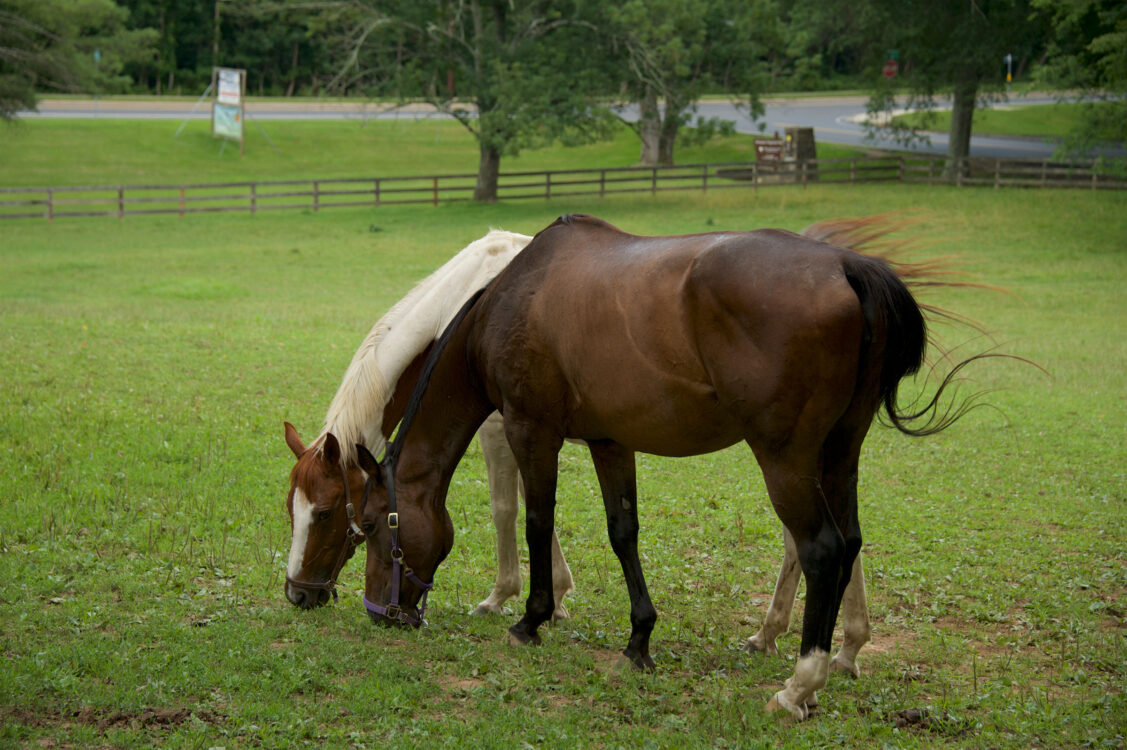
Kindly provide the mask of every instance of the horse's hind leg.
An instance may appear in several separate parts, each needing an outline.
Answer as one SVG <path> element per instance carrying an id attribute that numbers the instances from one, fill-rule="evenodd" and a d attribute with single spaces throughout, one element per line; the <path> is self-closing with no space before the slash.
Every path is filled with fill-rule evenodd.
<path id="1" fill-rule="evenodd" d="M 610 441 L 593 441 L 589 446 L 603 496 L 611 545 L 621 564 L 629 594 L 631 606 L 630 618 L 632 627 L 629 642 L 623 654 L 636 667 L 643 669 L 654 669 L 654 663 L 649 653 L 649 640 L 657 618 L 644 578 L 637 550 L 638 529 L 636 477 L 634 453 L 621 445 Z"/>
<path id="2" fill-rule="evenodd" d="M 777 653 L 775 638 L 789 630 L 795 598 L 801 571 L 793 538 L 784 525 L 784 556 L 771 603 L 760 630 L 746 641 L 745 648 L 751 652 Z M 869 641 L 871 630 L 867 609 L 864 579 L 860 553 L 858 553 L 842 602 L 844 641 L 841 649 L 830 663 L 831 670 L 846 672 L 855 678 L 860 675 L 855 661 L 859 650 Z"/>
<path id="3" fill-rule="evenodd" d="M 777 653 L 775 639 L 789 628 L 801 570 L 793 537 L 784 525 L 784 555 L 771 601 L 762 626 L 758 632 L 747 640 L 745 647 L 748 651 L 772 654 Z"/>
<path id="4" fill-rule="evenodd" d="M 501 613 L 507 599 L 520 595 L 521 577 L 517 543 L 518 491 L 520 480 L 515 457 L 505 436 L 503 422 L 500 415 L 495 412 L 481 427 L 478 434 L 485 461 L 490 490 L 491 511 L 496 534 L 498 569 L 493 592 L 475 608 L 475 614 Z M 574 581 L 559 544 L 557 536 L 553 530 L 552 541 L 552 557 L 554 608 L 552 620 L 567 619 L 568 613 L 562 602 L 567 593 L 574 589 Z"/>
<path id="5" fill-rule="evenodd" d="M 860 677 L 860 671 L 856 663 L 856 657 L 861 648 L 870 640 L 871 628 L 867 608 L 866 593 L 861 553 L 859 551 L 854 560 L 852 572 L 842 600 L 842 609 L 844 640 L 839 652 L 832 660 L 830 666 L 831 670 L 844 672 L 855 678 Z"/>

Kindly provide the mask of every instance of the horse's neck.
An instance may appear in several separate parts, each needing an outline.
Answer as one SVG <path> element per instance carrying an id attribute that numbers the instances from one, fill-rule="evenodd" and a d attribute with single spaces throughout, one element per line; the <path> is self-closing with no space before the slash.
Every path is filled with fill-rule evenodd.
<path id="1" fill-rule="evenodd" d="M 496 408 L 488 399 L 481 384 L 469 369 L 465 344 L 467 331 L 462 329 L 449 343 L 440 357 L 414 414 L 406 415 L 400 429 L 406 429 L 396 467 L 396 478 L 401 485 L 422 482 L 440 487 L 443 496 L 456 467 L 479 427 Z"/>
<path id="2" fill-rule="evenodd" d="M 355 355 L 330 406 L 321 435 L 331 432 L 337 437 L 347 462 L 354 459 L 355 443 L 361 443 L 377 454 L 382 450 L 388 436 L 381 431 L 385 409 L 398 381 L 415 357 L 436 339 L 469 296 L 498 274 L 532 238 L 509 232 L 493 231 L 465 248 L 438 270 L 418 285 L 377 322 Z"/>

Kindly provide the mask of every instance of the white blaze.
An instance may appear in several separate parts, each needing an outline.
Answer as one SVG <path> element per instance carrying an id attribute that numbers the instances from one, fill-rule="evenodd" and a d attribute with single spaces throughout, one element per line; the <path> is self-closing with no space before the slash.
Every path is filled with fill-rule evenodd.
<path id="1" fill-rule="evenodd" d="M 304 554 L 310 528 L 313 522 L 314 512 L 313 504 L 306 498 L 300 488 L 295 488 L 293 499 L 293 531 L 287 569 L 287 575 L 291 578 L 296 578 L 301 571 Z"/>

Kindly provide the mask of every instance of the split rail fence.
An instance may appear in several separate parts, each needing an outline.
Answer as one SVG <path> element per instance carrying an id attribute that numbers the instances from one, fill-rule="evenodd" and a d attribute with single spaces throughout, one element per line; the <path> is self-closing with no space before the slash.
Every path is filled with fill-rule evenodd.
<path id="1" fill-rule="evenodd" d="M 944 173 L 943 158 L 891 155 L 797 162 L 739 162 L 680 165 L 669 167 L 633 167 L 505 173 L 499 176 L 498 195 L 499 200 L 533 199 L 688 190 L 758 189 L 785 185 L 874 183 L 879 182 L 950 184 L 961 186 L 1080 188 L 1087 189 L 1127 189 L 1127 177 L 1098 171 L 1092 164 L 1067 164 L 1041 160 L 971 159 L 960 164 L 953 176 Z M 471 200 L 477 175 L 453 174 L 404 177 L 345 178 L 173 185 L 132 185 L 0 188 L 0 219 L 84 217 L 119 217 L 150 214 L 190 214 L 208 212 L 250 212 L 412 204 L 435 204 Z"/>

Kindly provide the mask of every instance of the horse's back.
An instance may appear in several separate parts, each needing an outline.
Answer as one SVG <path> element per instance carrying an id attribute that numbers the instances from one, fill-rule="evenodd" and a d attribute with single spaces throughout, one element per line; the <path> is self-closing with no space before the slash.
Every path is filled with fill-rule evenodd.
<path id="1" fill-rule="evenodd" d="M 677 455 L 708 452 L 745 438 L 749 420 L 778 419 L 779 409 L 801 409 L 801 404 L 765 408 L 798 380 L 803 399 L 822 384 L 810 380 L 809 358 L 817 357 L 823 370 L 835 373 L 855 364 L 860 321 L 857 301 L 842 273 L 839 249 L 785 232 L 771 230 L 662 237 L 631 236 L 594 218 L 573 217 L 544 229 L 499 277 L 484 300 L 485 336 L 480 348 L 488 353 L 489 378 L 497 381 L 510 409 L 549 409 L 543 418 L 556 421 L 567 437 L 615 439 L 647 452 Z M 842 352 L 852 343 L 853 362 Z"/>

